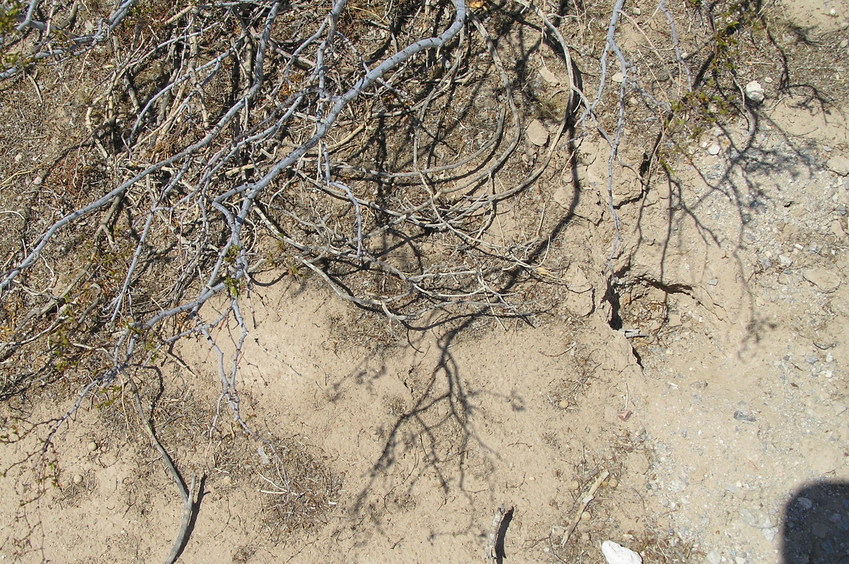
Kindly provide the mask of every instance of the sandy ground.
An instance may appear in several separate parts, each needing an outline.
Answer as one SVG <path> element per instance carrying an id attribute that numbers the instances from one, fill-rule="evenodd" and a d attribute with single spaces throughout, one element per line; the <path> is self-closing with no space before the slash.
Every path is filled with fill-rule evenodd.
<path id="1" fill-rule="evenodd" d="M 158 405 L 157 431 L 186 476 L 199 476 L 196 519 L 181 558 L 186 562 L 483 562 L 496 521 L 498 562 L 603 562 L 599 545 L 608 538 L 642 553 L 646 562 L 849 563 L 849 372 L 847 255 L 849 220 L 849 125 L 841 110 L 804 109 L 798 99 L 767 99 L 754 137 L 747 122 L 709 132 L 676 167 L 687 186 L 660 184 L 619 207 L 624 248 L 612 286 L 604 269 L 611 239 L 594 225 L 609 219 L 603 203 L 606 159 L 582 153 L 584 189 L 577 206 L 573 243 L 561 252 L 578 257 L 562 275 L 573 296 L 533 326 L 520 320 L 470 320 L 410 331 L 355 308 L 310 278 L 254 288 L 244 302 L 251 331 L 241 363 L 242 414 L 261 441 L 243 437 L 217 400 L 217 359 L 205 342 L 185 342 L 175 353 L 186 366 L 164 359 L 161 390 L 142 391 Z M 24 458 L 38 448 L 36 433 L 0 447 L 7 471 L 0 483 L 0 561 L 141 562 L 164 560 L 179 529 L 182 507 L 179 494 L 120 388 L 87 401 L 47 458 Z M 33 422 L 68 407 L 45 393 L 26 404 Z M 823 26 L 834 19 L 819 7 L 796 15 Z M 550 193 L 552 207 L 568 201 L 556 184 Z M 56 476 L 41 489 L 37 475 Z M 629 194 L 624 179 L 616 193 Z"/>

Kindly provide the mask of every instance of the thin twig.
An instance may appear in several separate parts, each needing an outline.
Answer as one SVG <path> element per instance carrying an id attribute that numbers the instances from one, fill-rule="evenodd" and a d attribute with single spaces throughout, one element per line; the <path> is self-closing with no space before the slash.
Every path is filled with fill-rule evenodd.
<path id="1" fill-rule="evenodd" d="M 581 498 L 579 505 L 574 514 L 571 520 L 569 527 L 565 533 L 561 542 L 561 548 L 566 544 L 571 536 L 574 532 L 582 516 L 586 510 L 588 505 L 594 498 L 595 493 L 604 481 L 610 475 L 606 469 L 602 469 L 597 476 L 590 487 Z"/>

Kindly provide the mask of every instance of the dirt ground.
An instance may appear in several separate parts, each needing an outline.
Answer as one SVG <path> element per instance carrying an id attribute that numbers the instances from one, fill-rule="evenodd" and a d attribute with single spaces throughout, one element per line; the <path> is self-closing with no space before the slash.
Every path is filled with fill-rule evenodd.
<path id="1" fill-rule="evenodd" d="M 751 76 L 766 85 L 767 99 L 749 118 L 708 130 L 671 165 L 675 173 L 642 192 L 624 166 L 615 186 L 623 249 L 610 276 L 606 265 L 612 243 L 606 199 L 607 153 L 585 144 L 579 156 L 583 191 L 576 196 L 553 176 L 540 191 L 544 205 L 577 218 L 563 230 L 559 279 L 570 290 L 556 309 L 530 323 L 521 319 L 463 319 L 408 329 L 342 301 L 317 278 L 293 278 L 249 289 L 243 305 L 250 331 L 238 373 L 242 415 L 256 435 L 245 437 L 218 398 L 218 358 L 205 341 L 182 341 L 140 394 L 154 409 L 153 425 L 185 477 L 196 476 L 196 516 L 181 562 L 485 562 L 494 534 L 498 562 L 603 563 L 600 542 L 611 539 L 640 553 L 646 563 L 849 563 L 849 269 L 849 127 L 845 103 L 823 109 L 801 96 L 771 97 L 770 76 Z M 6 422 L 47 420 L 68 409 L 73 398 L 44 389 L 4 406 L 0 491 L 0 562 L 143 562 L 164 560 L 180 527 L 182 500 L 127 398 L 117 386 L 88 398 L 45 456 L 39 454 L 41 435 Z M 819 1 L 786 3 L 787 17 L 809 32 L 832 32 L 848 61 L 849 4 Z M 221 330 L 218 343 L 237 339 Z"/>

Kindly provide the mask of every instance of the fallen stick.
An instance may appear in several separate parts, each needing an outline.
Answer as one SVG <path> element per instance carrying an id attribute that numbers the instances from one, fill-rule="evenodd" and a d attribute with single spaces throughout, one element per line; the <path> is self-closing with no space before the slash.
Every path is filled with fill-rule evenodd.
<path id="1" fill-rule="evenodd" d="M 513 506 L 501 506 L 497 510 L 493 520 L 485 555 L 487 564 L 501 564 L 503 554 L 499 553 L 499 540 L 501 544 L 501 552 L 503 553 L 503 537 L 506 532 L 504 529 L 505 522 L 511 518 L 514 510 Z"/>
<path id="2" fill-rule="evenodd" d="M 594 498 L 595 493 L 604 481 L 610 475 L 606 469 L 602 469 L 596 477 L 594 481 L 586 493 L 581 499 L 581 501 L 561 542 L 561 548 L 565 546 L 576 527 L 587 507 Z"/>
<path id="3" fill-rule="evenodd" d="M 184 504 L 183 516 L 180 529 L 165 564 L 173 564 L 179 556 L 185 544 L 193 515 L 194 505 L 194 492 L 196 480 L 196 476 L 192 477 L 191 485 L 188 490 L 182 477 L 176 468 L 171 458 L 154 433 L 149 416 L 146 417 L 141 404 L 138 388 L 133 379 L 128 379 L 134 402 L 137 412 L 152 442 L 180 491 Z"/>

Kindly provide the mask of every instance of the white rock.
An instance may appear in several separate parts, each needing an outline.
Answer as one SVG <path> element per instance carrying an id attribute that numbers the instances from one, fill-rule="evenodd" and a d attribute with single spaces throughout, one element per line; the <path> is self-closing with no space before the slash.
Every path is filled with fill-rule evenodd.
<path id="1" fill-rule="evenodd" d="M 622 83 L 624 80 L 624 76 L 622 72 L 616 72 L 611 76 L 611 80 L 616 83 Z"/>
<path id="2" fill-rule="evenodd" d="M 713 156 L 718 155 L 721 149 L 721 148 L 718 143 L 713 143 L 707 147 L 707 153 Z"/>
<path id="3" fill-rule="evenodd" d="M 549 136 L 549 132 L 543 123 L 539 120 L 534 119 L 529 125 L 526 131 L 528 139 L 533 145 L 539 146 L 543 146 L 548 142 Z"/>
<path id="4" fill-rule="evenodd" d="M 607 564 L 642 564 L 642 559 L 640 555 L 635 552 L 616 543 L 608 540 L 603 542 L 601 549 Z"/>
<path id="5" fill-rule="evenodd" d="M 750 81 L 745 87 L 745 96 L 748 101 L 755 105 L 760 105 L 765 99 L 765 93 L 761 84 L 756 81 Z"/>

